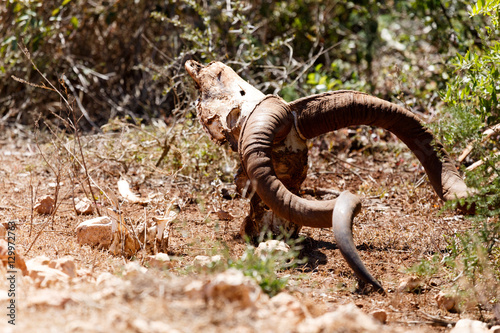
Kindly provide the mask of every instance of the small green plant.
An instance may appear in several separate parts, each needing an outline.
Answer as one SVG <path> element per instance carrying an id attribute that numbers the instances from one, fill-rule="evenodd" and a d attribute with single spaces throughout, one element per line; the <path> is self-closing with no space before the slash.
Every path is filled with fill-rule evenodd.
<path id="1" fill-rule="evenodd" d="M 256 248 L 248 243 L 243 254 L 238 258 L 231 258 L 227 246 L 223 243 L 215 246 L 213 252 L 221 256 L 220 260 L 214 260 L 207 264 L 200 267 L 192 266 L 186 267 L 185 272 L 198 271 L 209 273 L 217 273 L 231 268 L 239 270 L 245 275 L 256 281 L 263 291 L 270 296 L 274 296 L 283 290 L 287 285 L 288 281 L 288 277 L 283 275 L 282 272 L 303 263 L 305 259 L 298 259 L 301 246 L 299 245 L 300 239 L 296 240 L 287 240 L 289 248 L 288 252 L 277 249 L 264 250 L 259 253 Z"/>
<path id="2" fill-rule="evenodd" d="M 323 64 L 315 65 L 314 72 L 307 74 L 307 84 L 312 86 L 311 92 L 316 93 L 320 93 L 333 90 L 345 89 L 356 90 L 363 90 L 367 83 L 360 79 L 355 69 L 350 67 L 351 65 L 337 58 L 330 66 L 329 70 L 323 69 Z"/>
<path id="3" fill-rule="evenodd" d="M 276 295 L 286 287 L 289 278 L 285 276 L 279 276 L 278 272 L 287 269 L 294 267 L 302 261 L 297 258 L 300 248 L 295 241 L 289 241 L 290 250 L 287 252 L 277 250 L 264 253 L 260 255 L 255 253 L 255 248 L 249 245 L 246 249 L 244 254 L 238 259 L 234 261 L 229 261 L 229 266 L 242 271 L 245 275 L 250 277 L 256 281 L 265 293 L 271 296 Z"/>
<path id="4" fill-rule="evenodd" d="M 463 55 L 458 54 L 452 63 L 455 73 L 448 84 L 448 88 L 441 96 L 449 105 L 440 120 L 434 127 L 440 134 L 449 150 L 460 155 L 459 160 L 464 163 L 466 180 L 470 189 L 475 189 L 475 193 L 468 198 L 449 202 L 444 207 L 454 209 L 459 205 L 469 207 L 475 214 L 468 218 L 472 221 L 470 230 L 455 235 L 448 239 L 447 253 L 438 261 L 435 256 L 432 260 L 424 260 L 411 270 L 434 274 L 439 271 L 449 276 L 454 285 L 453 288 L 457 294 L 467 295 L 469 303 L 474 303 L 481 309 L 491 310 L 499 300 L 500 293 L 500 253 L 499 249 L 500 229 L 500 106 L 497 96 L 500 91 L 498 84 L 500 66 L 499 17 L 500 0 L 478 1 L 472 8 L 470 16 L 483 15 L 489 18 L 489 24 L 476 30 L 481 38 L 481 46 L 471 48 Z"/>

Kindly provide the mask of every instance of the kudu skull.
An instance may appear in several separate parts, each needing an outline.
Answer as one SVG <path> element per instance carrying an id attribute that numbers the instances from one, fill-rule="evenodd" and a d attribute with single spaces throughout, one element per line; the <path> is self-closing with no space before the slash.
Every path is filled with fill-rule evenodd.
<path id="1" fill-rule="evenodd" d="M 321 228 L 333 227 L 336 243 L 347 262 L 361 280 L 372 285 L 378 290 L 383 291 L 381 284 L 369 273 L 357 253 L 352 236 L 353 219 L 361 209 L 361 200 L 347 190 L 334 200 L 323 201 L 302 199 L 297 194 L 307 174 L 307 151 L 306 140 L 347 126 L 366 125 L 381 127 L 393 133 L 409 147 L 423 165 L 432 186 L 442 200 L 467 197 L 469 191 L 448 154 L 431 133 L 414 114 L 400 106 L 360 92 L 350 91 L 335 91 L 307 97 L 288 103 L 279 97 L 270 95 L 266 96 L 242 79 L 229 67 L 219 62 L 213 62 L 205 66 L 189 59 L 184 66 L 194 80 L 201 95 L 198 100 L 197 109 L 200 120 L 212 139 L 219 143 L 229 142 L 233 150 L 239 153 L 241 166 L 235 180 L 239 191 L 255 193 L 251 198 L 251 209 L 242 226 L 242 232 L 254 237 L 266 227 L 275 231 L 281 227 L 296 235 L 302 226 Z"/>

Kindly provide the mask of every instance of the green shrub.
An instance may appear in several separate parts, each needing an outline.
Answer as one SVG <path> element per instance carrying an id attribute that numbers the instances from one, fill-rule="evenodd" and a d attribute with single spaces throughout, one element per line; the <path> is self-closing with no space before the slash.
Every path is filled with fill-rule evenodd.
<path id="1" fill-rule="evenodd" d="M 487 0 L 478 2 L 471 10 L 471 16 L 484 15 L 489 19 L 486 25 L 478 27 L 477 32 L 481 39 L 480 46 L 473 46 L 463 55 L 458 54 L 452 63 L 455 72 L 448 84 L 448 89 L 441 95 L 449 106 L 443 113 L 440 120 L 434 127 L 440 134 L 449 150 L 459 154 L 470 145 L 472 149 L 468 157 L 463 157 L 467 185 L 476 190 L 475 194 L 466 200 L 447 203 L 447 208 L 456 208 L 457 204 L 474 205 L 475 215 L 469 217 L 472 225 L 469 231 L 455 235 L 448 240 L 447 254 L 440 260 L 434 260 L 420 263 L 415 269 L 429 267 L 428 272 L 433 274 L 438 266 L 454 280 L 454 288 L 458 294 L 467 296 L 469 300 L 484 309 L 491 309 L 500 300 L 500 253 L 499 249 L 500 225 L 500 128 L 489 137 L 485 138 L 484 131 L 500 123 L 500 105 L 497 98 L 500 88 L 498 82 L 500 65 L 499 16 L 500 0 Z"/>

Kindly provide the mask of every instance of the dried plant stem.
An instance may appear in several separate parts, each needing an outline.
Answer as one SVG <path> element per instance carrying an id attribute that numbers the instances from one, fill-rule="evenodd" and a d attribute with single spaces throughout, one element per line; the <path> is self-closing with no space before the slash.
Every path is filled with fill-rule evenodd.
<path id="1" fill-rule="evenodd" d="M 71 114 L 73 118 L 71 123 L 55 114 L 59 118 L 70 128 L 73 130 L 75 135 L 82 161 L 81 162 L 84 170 L 91 195 L 98 214 L 101 214 L 90 182 L 90 178 L 86 164 L 79 133 L 77 126 L 78 121 L 75 114 L 74 109 L 67 99 L 60 90 L 55 87 L 38 68 L 34 62 L 31 58 L 30 54 L 25 45 L 20 44 L 20 48 L 24 54 L 30 61 L 33 67 L 37 72 L 44 80 L 50 87 L 50 88 L 44 85 L 43 86 L 35 85 L 34 86 L 41 88 L 50 90 L 56 92 L 64 102 Z M 56 186 L 56 195 L 57 195 L 59 184 L 59 180 Z M 26 84 L 33 85 L 31 83 L 21 80 L 21 82 L 25 82 Z M 82 114 L 86 115 L 82 106 Z M 14 77 L 12 78 L 19 81 L 19 79 Z M 60 83 L 65 83 L 62 79 Z"/>
<path id="2" fill-rule="evenodd" d="M 467 166 L 466 170 L 471 171 L 475 170 L 477 168 L 485 163 L 485 161 L 489 160 L 489 158 L 488 158 L 486 159 L 485 159 L 477 161 L 468 167 Z M 500 156 L 500 152 L 496 152 L 493 156 L 494 157 Z"/>
<path id="3" fill-rule="evenodd" d="M 500 133 L 500 124 L 497 124 L 484 131 L 482 135 L 481 142 L 483 142 L 487 140 L 493 135 L 497 133 Z M 457 162 L 462 163 L 465 159 L 472 151 L 474 147 L 475 141 L 469 144 L 463 151 L 461 155 L 459 157 Z"/>

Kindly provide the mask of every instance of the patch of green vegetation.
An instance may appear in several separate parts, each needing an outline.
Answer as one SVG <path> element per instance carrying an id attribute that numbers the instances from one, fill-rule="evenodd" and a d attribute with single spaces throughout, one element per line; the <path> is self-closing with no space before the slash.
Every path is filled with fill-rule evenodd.
<path id="1" fill-rule="evenodd" d="M 301 248 L 300 239 L 286 241 L 289 247 L 288 251 L 277 250 L 263 251 L 260 254 L 256 253 L 256 248 L 248 243 L 243 254 L 238 258 L 232 258 L 227 247 L 223 242 L 215 245 L 211 253 L 220 255 L 220 260 L 214 260 L 205 265 L 198 267 L 193 265 L 185 267 L 183 271 L 187 273 L 195 271 L 214 274 L 232 268 L 236 269 L 252 279 L 261 287 L 263 291 L 270 296 L 274 296 L 287 287 L 289 277 L 281 273 L 285 270 L 290 269 L 298 265 L 303 263 L 305 259 L 297 259 Z"/>
<path id="2" fill-rule="evenodd" d="M 472 150 L 464 162 L 469 166 L 465 171 L 467 185 L 476 192 L 468 198 L 446 203 L 445 208 L 456 209 L 458 205 L 474 208 L 474 216 L 468 216 L 471 222 L 471 229 L 449 238 L 446 255 L 435 256 L 430 260 L 425 260 L 411 269 L 416 273 L 432 275 L 439 271 L 449 276 L 457 294 L 467 294 L 468 299 L 483 309 L 491 310 L 498 302 L 500 294 L 500 253 L 499 249 L 500 225 L 500 130 L 488 137 L 484 134 L 485 130 L 493 128 L 500 123 L 500 105 L 497 98 L 500 88 L 498 81 L 500 65 L 499 20 L 500 0 L 478 1 L 472 8 L 471 16 L 484 15 L 489 19 L 488 25 L 477 27 L 477 32 L 481 39 L 480 45 L 471 48 L 463 55 L 457 55 L 452 64 L 455 72 L 448 84 L 448 89 L 441 95 L 449 105 L 438 123 L 433 128 L 440 133 L 449 150 L 459 153 L 472 143 Z"/>

